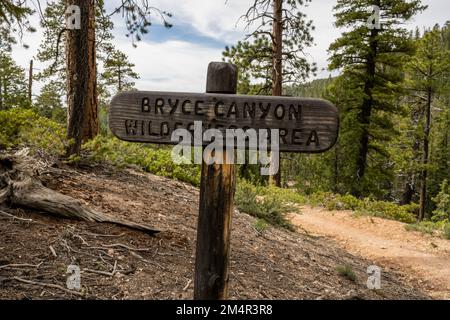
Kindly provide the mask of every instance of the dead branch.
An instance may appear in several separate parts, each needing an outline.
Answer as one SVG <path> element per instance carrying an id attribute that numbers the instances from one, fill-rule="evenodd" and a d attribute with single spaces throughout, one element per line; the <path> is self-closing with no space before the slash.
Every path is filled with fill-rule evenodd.
<path id="1" fill-rule="evenodd" d="M 70 294 L 79 296 L 84 297 L 85 295 L 84 293 L 70 290 L 63 287 L 59 285 L 46 283 L 39 282 L 23 279 L 18 277 L 14 277 L 10 279 L 12 279 L 17 281 L 20 282 L 32 285 L 38 286 L 51 288 L 58 289 Z"/>
<path id="2" fill-rule="evenodd" d="M 193 280 L 189 279 L 186 285 L 183 289 L 183 291 L 186 291 L 189 287 L 192 282 L 192 281 Z"/>
<path id="3" fill-rule="evenodd" d="M 54 248 L 52 248 L 54 247 L 50 245 L 49 248 L 52 254 L 55 258 L 57 258 L 57 254 Z"/>
<path id="4" fill-rule="evenodd" d="M 15 268 L 39 268 L 42 263 L 42 262 L 36 265 L 28 264 L 14 264 L 2 265 L 1 264 L 0 269 Z"/>
<path id="5" fill-rule="evenodd" d="M 119 247 L 127 249 L 131 251 L 149 251 L 152 249 L 148 248 L 141 248 L 143 249 L 137 248 L 133 248 L 126 245 L 124 244 L 118 243 L 116 244 L 112 244 L 108 245 L 106 244 L 102 244 L 103 247 L 110 248 Z"/>
<path id="6" fill-rule="evenodd" d="M 83 269 L 83 271 L 91 273 L 93 273 L 107 276 L 112 277 L 116 274 L 117 264 L 117 260 L 115 260 L 115 261 L 112 272 L 103 271 L 97 270 L 87 269 Z"/>
<path id="7" fill-rule="evenodd" d="M 166 268 L 155 262 L 151 261 L 148 260 L 144 258 L 138 254 L 132 251 L 130 251 L 131 255 L 132 255 L 146 263 L 148 263 L 154 265 L 159 268 L 163 270 L 166 270 Z"/>
<path id="8" fill-rule="evenodd" d="M 27 222 L 33 222 L 33 220 L 31 219 L 20 218 L 13 215 L 5 212 L 1 210 L 0 211 L 0 215 L 5 216 L 14 220 L 17 220 Z"/>
<path id="9" fill-rule="evenodd" d="M 88 233 L 83 233 L 86 235 L 94 237 L 121 237 L 125 235 L 125 233 L 121 233 L 117 235 L 100 234 Z"/>

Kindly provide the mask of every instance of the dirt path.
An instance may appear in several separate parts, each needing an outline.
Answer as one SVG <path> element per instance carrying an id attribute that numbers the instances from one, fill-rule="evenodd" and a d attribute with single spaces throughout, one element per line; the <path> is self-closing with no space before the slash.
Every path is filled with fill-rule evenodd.
<path id="1" fill-rule="evenodd" d="M 341 246 L 349 252 L 372 260 L 394 270 L 399 271 L 411 278 L 418 278 L 425 291 L 435 298 L 450 299 L 450 241 L 440 238 L 415 232 L 406 231 L 403 223 L 374 217 L 361 216 L 356 218 L 351 211 L 329 211 L 325 209 L 306 206 L 301 208 L 301 214 L 292 214 L 293 223 L 308 232 L 332 238 Z"/>

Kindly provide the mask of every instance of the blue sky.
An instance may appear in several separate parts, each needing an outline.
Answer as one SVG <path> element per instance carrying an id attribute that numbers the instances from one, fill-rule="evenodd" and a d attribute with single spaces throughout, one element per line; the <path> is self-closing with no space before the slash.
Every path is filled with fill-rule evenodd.
<path id="1" fill-rule="evenodd" d="M 135 70 L 142 76 L 136 83 L 139 90 L 154 90 L 200 92 L 204 92 L 207 65 L 211 61 L 220 61 L 222 51 L 226 45 L 231 45 L 242 39 L 246 32 L 242 23 L 237 23 L 239 18 L 254 0 L 152 0 L 150 4 L 172 13 L 173 17 L 170 21 L 175 27 L 166 30 L 155 16 L 150 33 L 139 43 L 137 48 L 133 48 L 130 39 L 125 36 L 124 22 L 120 15 L 113 17 L 116 28 L 114 32 L 116 46 L 126 53 L 131 61 L 136 65 Z M 316 44 L 307 50 L 309 60 L 317 63 L 320 71 L 317 77 L 326 77 L 331 73 L 326 70 L 328 57 L 327 50 L 330 43 L 340 35 L 340 31 L 333 26 L 333 15 L 332 8 L 336 0 L 314 0 L 304 11 L 314 22 L 316 29 L 313 34 Z M 406 27 L 413 28 L 417 25 L 421 28 L 430 27 L 437 23 L 441 24 L 450 19 L 450 0 L 422 0 L 431 7 L 424 13 L 414 18 Z M 24 42 L 31 45 L 28 50 L 17 48 L 13 56 L 21 66 L 26 67 L 31 59 L 35 56 L 43 33 L 39 30 L 34 35 L 25 35 Z M 107 0 L 109 11 L 119 0 Z M 34 17 L 32 21 L 33 25 L 38 26 L 38 17 Z M 36 82 L 34 91 L 38 91 L 42 84 Z M 42 67 L 36 60 L 35 65 L 38 69 Z"/>

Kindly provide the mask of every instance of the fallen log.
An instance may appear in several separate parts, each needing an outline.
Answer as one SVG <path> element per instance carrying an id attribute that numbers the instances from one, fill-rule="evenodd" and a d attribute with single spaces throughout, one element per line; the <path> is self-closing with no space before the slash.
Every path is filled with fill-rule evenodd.
<path id="1" fill-rule="evenodd" d="M 154 234 L 160 232 L 152 227 L 102 213 L 87 207 L 77 199 L 63 194 L 44 186 L 41 181 L 32 174 L 33 170 L 23 170 L 25 164 L 15 165 L 16 163 L 20 163 L 20 159 L 14 159 L 10 157 L 0 157 L 0 205 L 7 203 L 11 205 L 28 208 L 66 218 L 70 218 L 92 222 L 110 223 L 141 231 L 150 234 Z"/>

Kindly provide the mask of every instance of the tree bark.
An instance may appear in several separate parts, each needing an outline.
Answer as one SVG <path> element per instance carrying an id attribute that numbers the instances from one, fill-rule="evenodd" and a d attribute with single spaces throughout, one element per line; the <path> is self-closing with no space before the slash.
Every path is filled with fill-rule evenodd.
<path id="1" fill-rule="evenodd" d="M 282 11 L 282 0 L 274 0 L 273 5 L 274 11 L 272 40 L 273 50 L 272 56 L 273 56 L 272 84 L 272 96 L 282 96 L 282 48 L 283 34 Z M 270 177 L 270 184 L 273 184 L 279 187 L 281 186 L 281 160 L 280 162 L 279 171 L 275 175 Z"/>
<path id="2" fill-rule="evenodd" d="M 68 116 L 68 130 L 67 135 L 72 141 L 68 150 L 68 155 L 79 154 L 81 148 L 81 144 L 95 137 L 99 132 L 98 113 L 97 88 L 96 59 L 95 36 L 95 0 L 66 0 L 66 5 L 76 5 L 80 7 L 81 13 L 81 29 L 77 30 L 70 30 L 66 32 L 67 72 L 67 94 Z"/>
<path id="3" fill-rule="evenodd" d="M 30 60 L 29 71 L 28 88 L 28 97 L 30 105 L 31 107 L 32 103 L 32 93 L 33 75 L 33 60 Z"/>
<path id="4" fill-rule="evenodd" d="M 373 105 L 373 91 L 375 84 L 376 63 L 376 59 L 378 48 L 378 42 L 377 37 L 379 32 L 377 29 L 373 29 L 370 34 L 369 41 L 370 50 L 367 58 L 366 73 L 366 79 L 364 85 L 364 96 L 361 110 L 358 116 L 362 131 L 359 143 L 359 149 L 356 170 L 356 182 L 352 187 L 352 194 L 355 196 L 362 196 L 361 183 L 367 170 L 367 158 L 369 147 L 369 126 L 371 121 L 371 117 Z"/>
<path id="5" fill-rule="evenodd" d="M 339 186 L 338 188 L 339 182 L 339 143 L 337 143 L 334 150 L 333 169 L 333 190 L 335 193 L 339 193 Z"/>
<path id="6" fill-rule="evenodd" d="M 4 99 L 2 89 L 2 79 L 0 76 L 0 111 L 3 110 L 3 101 Z"/>

